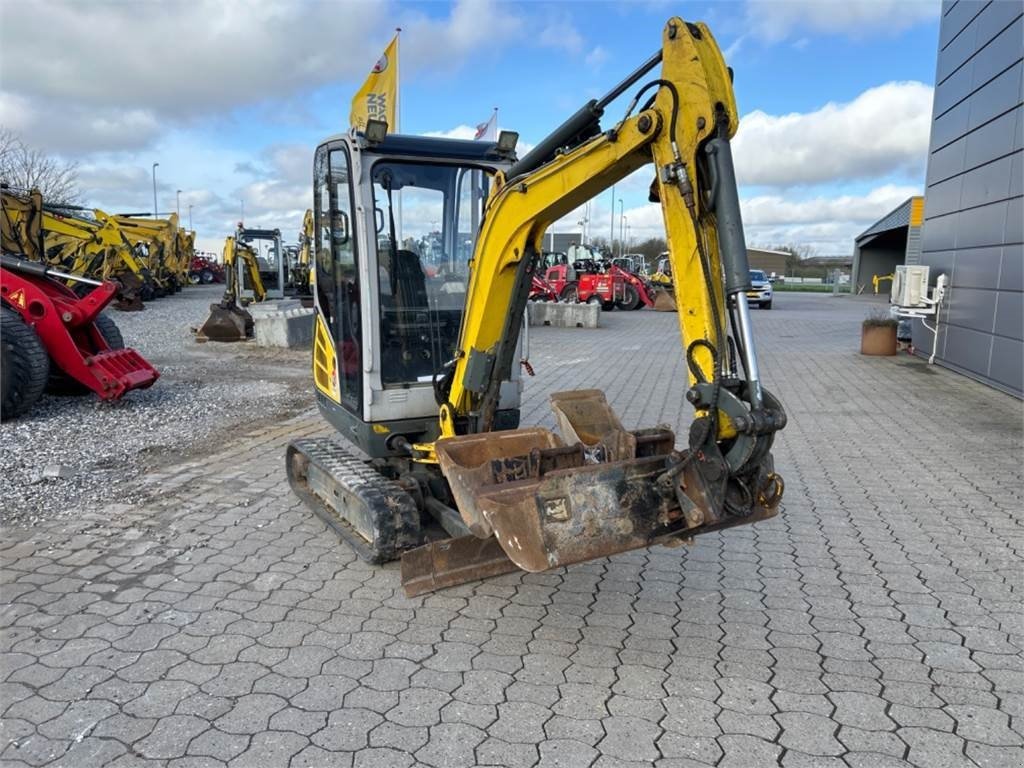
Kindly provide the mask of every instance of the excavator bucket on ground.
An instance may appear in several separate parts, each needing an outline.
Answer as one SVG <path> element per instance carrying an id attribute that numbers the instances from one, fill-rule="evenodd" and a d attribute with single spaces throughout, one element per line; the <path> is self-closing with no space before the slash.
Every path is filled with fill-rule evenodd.
<path id="1" fill-rule="evenodd" d="M 196 340 L 200 342 L 210 341 L 223 342 L 233 342 L 244 341 L 253 337 L 254 333 L 254 322 L 250 313 L 238 305 L 234 299 L 226 298 L 220 302 L 211 306 L 209 316 L 197 333 Z"/>

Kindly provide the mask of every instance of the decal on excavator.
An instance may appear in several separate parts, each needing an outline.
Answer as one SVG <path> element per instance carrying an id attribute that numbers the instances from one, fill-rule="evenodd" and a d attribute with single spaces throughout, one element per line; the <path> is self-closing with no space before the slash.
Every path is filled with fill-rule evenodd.
<path id="1" fill-rule="evenodd" d="M 26 307 L 26 299 L 24 289 L 18 289 L 8 294 L 8 300 L 12 303 L 23 309 Z"/>

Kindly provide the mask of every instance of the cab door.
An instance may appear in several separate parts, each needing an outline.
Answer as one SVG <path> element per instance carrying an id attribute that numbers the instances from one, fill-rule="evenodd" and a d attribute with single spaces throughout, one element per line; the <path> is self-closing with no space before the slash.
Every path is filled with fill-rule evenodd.
<path id="1" fill-rule="evenodd" d="M 319 322 L 323 323 L 330 338 L 333 355 L 319 355 L 322 345 L 320 339 L 314 338 L 314 374 L 318 390 L 356 417 L 362 420 L 363 386 L 362 368 L 363 344 L 360 316 L 360 292 L 359 257 L 355 227 L 353 186 L 351 176 L 351 159 L 345 145 L 329 147 L 323 145 L 318 149 L 314 164 L 315 197 L 314 202 L 315 300 Z"/>

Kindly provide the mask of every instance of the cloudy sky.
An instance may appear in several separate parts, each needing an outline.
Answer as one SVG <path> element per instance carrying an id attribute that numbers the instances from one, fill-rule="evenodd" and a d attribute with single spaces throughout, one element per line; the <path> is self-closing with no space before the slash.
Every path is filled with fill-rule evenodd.
<path id="1" fill-rule="evenodd" d="M 444 2 L 249 0 L 166 0 L 162 2 L 18 2 L 0 1 L 0 124 L 16 131 L 30 144 L 79 163 L 83 202 L 114 212 L 152 209 L 151 163 L 156 162 L 160 211 L 174 211 L 179 188 L 183 220 L 190 205 L 201 248 L 217 251 L 244 208 L 247 225 L 279 227 L 293 241 L 305 209 L 311 206 L 311 157 L 319 140 L 346 129 L 350 100 L 397 27 L 401 27 L 401 129 L 406 133 L 466 136 L 498 106 L 500 127 L 519 130 L 522 143 L 534 144 L 588 99 L 602 94 L 658 48 L 662 24 L 673 14 L 709 23 L 733 68 L 741 121 L 734 147 L 750 244 L 805 244 L 822 254 L 850 253 L 854 236 L 923 186 L 938 35 L 939 0 L 735 0 L 731 2 L 502 2 L 479 0 Z M 661 234 L 660 211 L 645 201 L 649 170 L 618 186 L 633 239 Z M 608 191 L 590 205 L 590 233 L 603 237 L 610 232 L 612 196 Z M 581 210 L 556 225 L 556 231 L 580 231 Z M 614 119 L 625 106 L 613 105 L 608 114 Z"/>

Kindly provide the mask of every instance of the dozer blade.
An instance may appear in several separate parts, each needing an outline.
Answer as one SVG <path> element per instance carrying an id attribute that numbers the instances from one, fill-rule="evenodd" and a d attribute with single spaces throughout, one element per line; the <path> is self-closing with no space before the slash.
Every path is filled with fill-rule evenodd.
<path id="1" fill-rule="evenodd" d="M 385 477 L 328 437 L 294 440 L 287 448 L 286 465 L 289 482 L 294 492 L 367 562 L 382 563 L 399 557 L 403 551 L 421 545 L 420 514 L 414 500 L 401 486 Z"/>
<path id="2" fill-rule="evenodd" d="M 410 597 L 443 588 L 486 578 L 518 570 L 518 566 L 510 560 L 496 539 L 492 537 L 482 539 L 472 535 L 433 542 L 405 553 L 401 560 L 401 580 L 406 595 Z"/>
<path id="3" fill-rule="evenodd" d="M 657 311 L 672 312 L 677 311 L 677 307 L 673 291 L 663 287 L 656 287 L 654 294 L 654 303 L 653 308 Z"/>
<path id="4" fill-rule="evenodd" d="M 250 313 L 232 302 L 222 302 L 217 304 L 212 304 L 210 315 L 196 335 L 196 341 L 239 342 L 254 337 L 254 322 Z"/>

